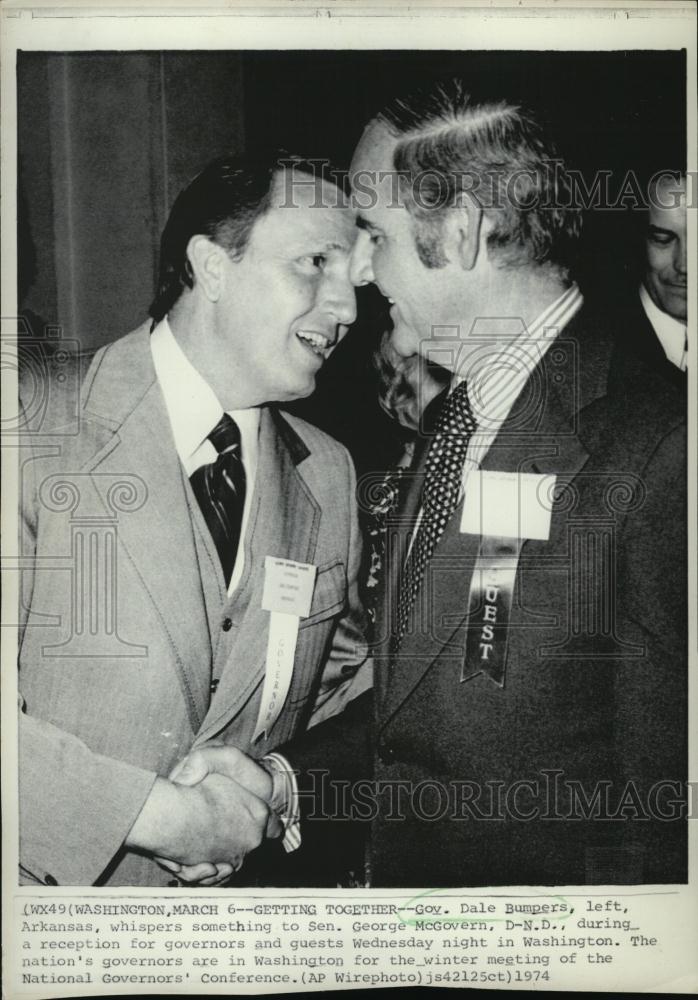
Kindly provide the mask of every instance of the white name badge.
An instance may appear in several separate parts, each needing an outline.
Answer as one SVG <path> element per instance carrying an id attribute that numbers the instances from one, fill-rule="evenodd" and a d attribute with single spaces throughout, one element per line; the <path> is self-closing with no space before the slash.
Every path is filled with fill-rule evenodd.
<path id="1" fill-rule="evenodd" d="M 503 538 L 548 540 L 549 535 L 556 476 L 527 473 L 515 473 L 481 470 L 474 470 L 468 478 L 460 529 L 462 533 Z"/>
<path id="2" fill-rule="evenodd" d="M 309 616 L 316 577 L 316 566 L 268 556 L 265 561 L 265 574 L 262 601 L 262 609 L 270 612 L 269 634 L 267 648 L 265 677 L 259 713 L 253 739 L 257 740 L 262 735 L 267 735 L 281 712 L 290 688 L 300 619 Z"/>
<path id="3" fill-rule="evenodd" d="M 263 610 L 288 614 L 303 618 L 309 616 L 317 570 L 316 566 L 268 556 L 265 560 L 265 576 L 262 603 Z"/>

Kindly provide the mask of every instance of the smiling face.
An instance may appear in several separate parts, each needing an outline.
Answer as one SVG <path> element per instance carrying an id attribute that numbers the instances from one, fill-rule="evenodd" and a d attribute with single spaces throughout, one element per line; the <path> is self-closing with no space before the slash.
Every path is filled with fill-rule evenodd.
<path id="1" fill-rule="evenodd" d="M 349 277 L 350 254 L 355 235 L 353 216 L 341 192 L 334 185 L 293 172 L 293 186 L 287 184 L 288 172 L 279 173 L 272 187 L 270 208 L 254 223 L 243 257 L 236 261 L 224 252 L 220 254 L 220 292 L 215 303 L 213 329 L 198 350 L 197 366 L 210 381 L 225 409 L 303 398 L 313 392 L 317 372 L 356 317 L 355 293 Z"/>
<path id="2" fill-rule="evenodd" d="M 373 282 L 391 303 L 390 313 L 394 328 L 391 340 L 393 348 L 405 357 L 420 353 L 426 356 L 431 351 L 460 341 L 465 274 L 458 263 L 440 253 L 439 267 L 427 267 L 417 251 L 415 222 L 399 195 L 392 157 L 397 140 L 382 125 L 374 123 L 367 128 L 355 152 L 351 167 L 354 208 L 359 231 L 352 256 L 352 279 L 356 285 Z"/>
<path id="3" fill-rule="evenodd" d="M 679 182 L 664 178 L 654 190 L 655 196 L 649 212 L 648 229 L 646 237 L 646 266 L 644 283 L 654 303 L 664 312 L 681 321 L 687 321 L 687 259 L 686 236 L 686 178 Z"/>

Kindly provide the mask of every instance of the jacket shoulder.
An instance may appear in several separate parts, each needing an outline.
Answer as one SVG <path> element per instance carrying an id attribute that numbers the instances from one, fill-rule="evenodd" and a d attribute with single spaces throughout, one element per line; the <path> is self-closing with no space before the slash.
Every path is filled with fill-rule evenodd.
<path id="1" fill-rule="evenodd" d="M 635 441 L 639 447 L 646 449 L 686 423 L 686 398 L 648 358 L 634 338 L 628 335 L 616 311 L 601 315 L 590 310 L 583 310 L 573 332 L 579 343 L 580 367 L 577 380 L 580 384 L 581 408 L 590 422 L 599 421 L 618 437 Z"/>
<path id="2" fill-rule="evenodd" d="M 67 429 L 76 423 L 79 414 L 81 390 L 98 353 L 97 349 L 73 353 L 57 342 L 53 345 L 37 341 L 20 342 L 18 346 L 18 390 L 23 432 L 35 434 L 49 434 Z"/>
<path id="3" fill-rule="evenodd" d="M 79 351 L 71 350 L 66 343 L 59 341 L 48 343 L 28 338 L 21 338 L 18 343 L 18 392 L 22 418 L 21 431 L 35 435 L 77 433 L 83 402 L 104 359 L 111 353 L 118 352 L 122 344 L 128 351 L 131 341 L 141 335 L 142 327 L 104 346 Z"/>
<path id="4" fill-rule="evenodd" d="M 609 405 L 615 419 L 633 424 L 639 432 L 650 438 L 661 438 L 671 433 L 686 423 L 687 418 L 685 393 L 681 393 L 677 387 L 666 379 L 657 367 L 650 364 L 645 357 L 635 353 L 625 344 L 621 343 L 616 347 L 609 377 L 608 389 Z"/>

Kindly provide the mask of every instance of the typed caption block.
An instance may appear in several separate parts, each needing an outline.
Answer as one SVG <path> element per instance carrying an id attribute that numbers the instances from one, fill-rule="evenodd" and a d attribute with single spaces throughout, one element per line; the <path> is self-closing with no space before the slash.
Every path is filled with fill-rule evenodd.
<path id="1" fill-rule="evenodd" d="M 489 988 L 689 991 L 690 983 L 695 989 L 694 914 L 686 888 L 637 888 L 623 892 L 601 888 L 587 894 L 569 890 L 453 891 L 351 892 L 341 896 L 242 896 L 234 891 L 171 896 L 23 893 L 16 897 L 13 942 L 6 957 L 6 996 L 37 997 L 165 993 L 225 994 L 286 992 L 396 986 L 476 986 Z"/>

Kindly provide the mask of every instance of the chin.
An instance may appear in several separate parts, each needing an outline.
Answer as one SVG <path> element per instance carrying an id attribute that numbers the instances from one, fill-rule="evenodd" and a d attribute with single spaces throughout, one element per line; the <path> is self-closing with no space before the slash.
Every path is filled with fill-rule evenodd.
<path id="1" fill-rule="evenodd" d="M 292 388 L 288 388 L 278 393 L 276 397 L 276 401 L 281 402 L 291 402 L 309 397 L 314 391 L 316 387 L 315 378 L 300 384 Z"/>
<path id="2" fill-rule="evenodd" d="M 665 295 L 664 299 L 661 306 L 662 310 L 680 322 L 686 322 L 687 318 L 687 310 L 686 297 L 679 295 Z"/>
<path id="3" fill-rule="evenodd" d="M 409 358 L 418 353 L 419 344 L 411 331 L 403 331 L 399 330 L 394 331 L 391 340 L 391 345 L 398 355 L 404 358 Z"/>

